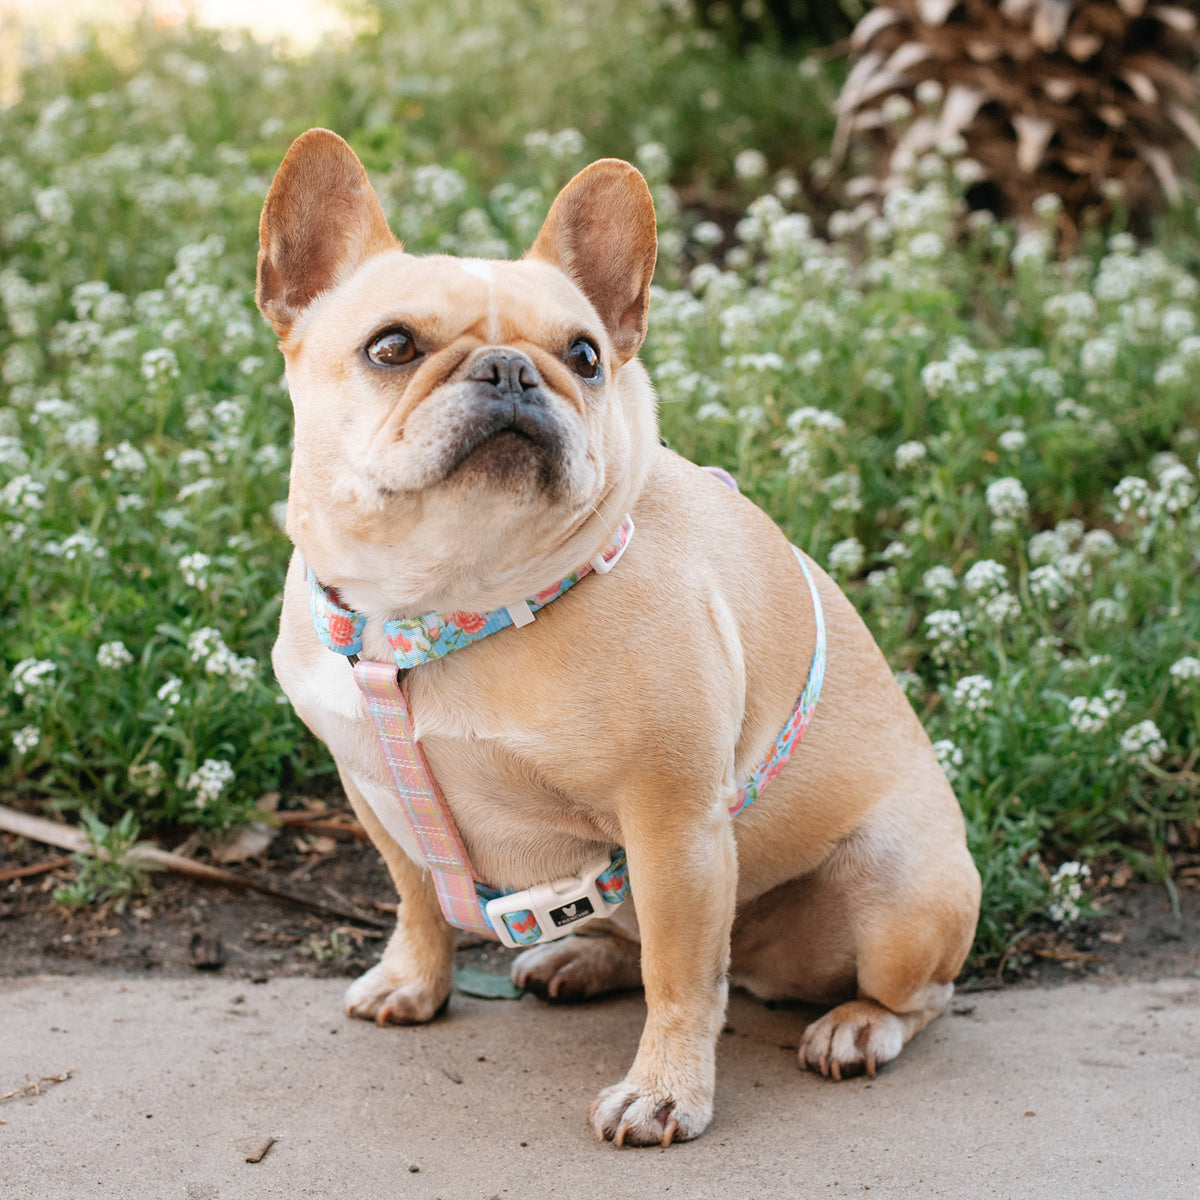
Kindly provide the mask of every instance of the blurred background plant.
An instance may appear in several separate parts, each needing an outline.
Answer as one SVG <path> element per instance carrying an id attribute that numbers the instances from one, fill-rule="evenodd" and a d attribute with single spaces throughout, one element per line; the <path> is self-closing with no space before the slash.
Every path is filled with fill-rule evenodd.
<path id="1" fill-rule="evenodd" d="M 980 175 L 964 133 L 887 166 L 886 185 L 861 203 L 831 166 L 835 103 L 846 76 L 846 48 L 829 42 L 872 14 L 853 4 L 561 3 L 549 0 L 423 0 L 346 6 L 314 45 L 285 49 L 188 20 L 181 5 L 157 4 L 136 19 L 73 32 L 66 46 L 26 41 L 0 123 L 0 789 L 22 806 L 93 814 L 97 829 L 188 827 L 217 832 L 250 819 L 263 792 L 335 785 L 330 761 L 283 702 L 268 666 L 288 545 L 282 533 L 291 419 L 275 340 L 252 306 L 257 221 L 263 195 L 290 139 L 313 124 L 338 129 L 366 161 L 394 227 L 412 250 L 510 256 L 529 245 L 558 187 L 591 158 L 615 153 L 639 163 L 656 194 L 662 247 L 645 356 L 659 390 L 664 434 L 683 455 L 733 470 L 746 492 L 840 580 L 890 657 L 958 790 L 986 888 L 976 963 L 1000 964 L 1029 921 L 1067 922 L 1083 910 L 1082 870 L 1064 876 L 1060 865 L 1121 857 L 1146 878 L 1164 878 L 1196 856 L 1200 702 L 1200 288 L 1194 169 L 1177 158 L 1175 202 L 1135 240 L 1120 203 L 1083 216 L 1068 190 L 1043 192 L 1009 224 L 978 208 Z M 926 110 L 891 103 L 887 119 L 906 129 Z M 949 84 L 914 100 L 936 112 Z M 11 17 L 0 37 L 21 48 Z"/>

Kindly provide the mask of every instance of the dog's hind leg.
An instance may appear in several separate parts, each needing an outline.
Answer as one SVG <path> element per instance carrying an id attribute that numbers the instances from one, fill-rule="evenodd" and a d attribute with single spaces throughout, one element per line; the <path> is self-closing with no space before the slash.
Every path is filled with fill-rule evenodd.
<path id="1" fill-rule="evenodd" d="M 386 831 L 345 770 L 341 780 L 357 816 L 385 860 L 400 899 L 397 925 L 378 963 L 349 986 L 344 999 L 348 1015 L 387 1024 L 417 1024 L 429 1021 L 444 1008 L 451 989 L 455 932 L 442 916 L 432 882 L 422 867 L 413 862 Z"/>
<path id="2" fill-rule="evenodd" d="M 514 983 L 547 1000 L 562 1002 L 578 1001 L 610 991 L 641 987 L 640 945 L 610 932 L 572 936 L 535 946 L 521 953 L 513 962 L 511 976 Z"/>

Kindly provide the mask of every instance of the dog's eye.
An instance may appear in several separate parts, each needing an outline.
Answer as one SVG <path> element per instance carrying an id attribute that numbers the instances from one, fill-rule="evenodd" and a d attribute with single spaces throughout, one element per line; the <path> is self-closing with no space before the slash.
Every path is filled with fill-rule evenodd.
<path id="1" fill-rule="evenodd" d="M 401 328 L 394 328 L 386 331 L 373 339 L 366 347 L 366 352 L 371 361 L 384 366 L 396 366 L 408 364 L 418 356 L 415 340 L 409 332 Z"/>
<path id="2" fill-rule="evenodd" d="M 569 348 L 566 361 L 573 371 L 583 379 L 593 381 L 597 379 L 601 372 L 600 355 L 597 347 L 589 338 L 577 338 Z"/>

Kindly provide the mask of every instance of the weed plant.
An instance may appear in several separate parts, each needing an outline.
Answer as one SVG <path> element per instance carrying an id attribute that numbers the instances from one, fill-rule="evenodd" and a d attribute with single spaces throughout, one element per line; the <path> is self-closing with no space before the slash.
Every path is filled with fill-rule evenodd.
<path id="1" fill-rule="evenodd" d="M 30 803 L 146 823 L 225 828 L 249 817 L 260 794 L 332 773 L 327 755 L 302 728 L 274 684 L 268 661 L 288 547 L 280 528 L 287 483 L 290 412 L 273 337 L 251 302 L 258 208 L 291 135 L 321 123 L 342 131 L 368 162 L 394 227 L 411 249 L 508 256 L 528 246 L 560 184 L 594 156 L 628 154 L 648 175 L 658 203 L 662 251 L 644 356 L 659 389 L 664 435 L 686 457 L 720 465 L 847 589 L 906 687 L 960 796 L 986 892 L 976 961 L 999 962 L 1028 921 L 1075 916 L 1082 872 L 1055 866 L 1119 850 L 1150 877 L 1169 875 L 1172 845 L 1196 830 L 1200 711 L 1200 463 L 1200 237 L 1190 214 L 1177 214 L 1152 245 L 1093 234 L 1065 261 L 1054 256 L 1055 205 L 1043 205 L 1044 228 L 1019 232 L 963 212 L 959 195 L 970 164 L 931 156 L 879 214 L 838 213 L 820 238 L 802 212 L 780 138 L 790 117 L 797 159 L 818 154 L 836 81 L 827 69 L 757 55 L 747 64 L 674 17 L 637 5 L 489 4 L 486 28 L 466 0 L 407 6 L 408 24 L 386 15 L 369 38 L 298 62 L 202 33 L 126 29 L 26 72 L 21 98 L 0 113 L 0 787 Z M 736 231 L 680 204 L 679 182 L 715 184 L 746 207 Z"/>

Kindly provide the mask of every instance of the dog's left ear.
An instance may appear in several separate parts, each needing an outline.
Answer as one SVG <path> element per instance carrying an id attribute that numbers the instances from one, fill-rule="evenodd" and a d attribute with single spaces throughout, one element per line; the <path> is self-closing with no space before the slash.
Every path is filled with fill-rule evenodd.
<path id="1" fill-rule="evenodd" d="M 259 309 L 285 341 L 296 319 L 319 295 L 344 279 L 367 257 L 398 245 L 388 226 L 377 197 L 358 158 L 343 139 L 326 129 L 311 129 L 294 140 L 270 187 L 261 217 L 256 298 Z"/>
<path id="2" fill-rule="evenodd" d="M 618 358 L 624 363 L 636 354 L 645 338 L 650 285 L 657 253 L 656 222 L 652 198 L 644 178 L 631 164 L 617 159 L 604 159 L 590 165 L 572 179 L 558 195 L 528 256 L 556 265 L 584 292 L 604 322 Z"/>

